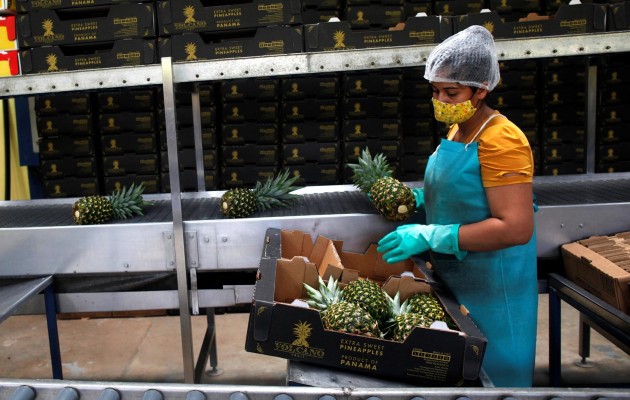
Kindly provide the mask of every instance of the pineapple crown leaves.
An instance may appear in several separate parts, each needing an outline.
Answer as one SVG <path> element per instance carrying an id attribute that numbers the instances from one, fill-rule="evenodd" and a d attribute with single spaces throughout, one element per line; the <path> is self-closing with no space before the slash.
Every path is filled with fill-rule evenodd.
<path id="1" fill-rule="evenodd" d="M 274 178 L 269 178 L 263 183 L 258 181 L 252 190 L 258 202 L 258 207 L 260 211 L 268 210 L 273 207 L 287 207 L 296 203 L 300 196 L 290 193 L 301 188 L 293 185 L 299 176 L 290 177 L 289 170 L 284 170 Z"/>
<path id="2" fill-rule="evenodd" d="M 137 187 L 133 182 L 128 190 L 126 186 L 119 190 L 115 191 L 108 199 L 112 205 L 114 218 L 119 219 L 125 219 L 135 215 L 143 215 L 143 207 L 152 205 L 153 203 L 145 201 L 142 196 L 144 189 L 143 183 L 140 183 Z"/>
<path id="3" fill-rule="evenodd" d="M 337 281 L 331 276 L 327 284 L 324 281 L 319 275 L 318 277 L 319 291 L 305 283 L 303 285 L 309 298 L 305 301 L 309 306 L 323 312 L 330 306 L 341 301 L 341 294 L 342 292 L 338 285 Z"/>
<path id="4" fill-rule="evenodd" d="M 355 185 L 364 193 L 369 193 L 373 184 L 379 179 L 392 176 L 393 172 L 384 154 L 380 153 L 376 154 L 373 158 L 370 152 L 366 147 L 361 153 L 356 164 L 348 164 L 348 167 L 354 172 L 352 179 Z"/>

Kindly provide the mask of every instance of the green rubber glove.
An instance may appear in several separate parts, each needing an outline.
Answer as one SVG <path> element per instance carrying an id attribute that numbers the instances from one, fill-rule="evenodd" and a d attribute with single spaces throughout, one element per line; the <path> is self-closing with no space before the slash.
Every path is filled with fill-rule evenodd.
<path id="1" fill-rule="evenodd" d="M 431 250 L 439 253 L 448 254 L 453 254 L 458 260 L 462 260 L 468 252 L 459 250 L 458 239 L 459 224 L 445 225 L 430 225 L 408 224 L 399 226 L 396 230 L 388 234 L 379 241 L 377 251 L 383 253 L 383 259 L 388 263 L 394 263 L 406 260 L 412 256 Z"/>
<path id="2" fill-rule="evenodd" d="M 414 195 L 415 199 L 415 205 L 416 209 L 424 209 L 424 203 L 425 205 L 424 198 L 424 188 L 412 188 L 412 191 Z"/>

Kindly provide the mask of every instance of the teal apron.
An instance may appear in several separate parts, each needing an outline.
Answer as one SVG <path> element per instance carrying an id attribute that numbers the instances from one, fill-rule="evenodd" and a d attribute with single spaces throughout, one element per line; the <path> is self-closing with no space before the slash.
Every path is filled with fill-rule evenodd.
<path id="1" fill-rule="evenodd" d="M 533 378 L 537 329 L 537 303 L 538 299 L 536 253 L 536 231 L 527 244 L 490 252 L 469 252 L 461 262 L 453 256 L 431 252 L 431 258 L 435 273 L 450 289 L 458 301 L 470 311 L 470 316 L 487 338 L 488 342 L 482 366 L 496 387 L 531 387 Z M 491 216 L 481 177 L 478 155 L 478 143 L 474 142 L 476 134 L 471 143 L 465 144 L 444 139 L 429 160 L 426 169 L 424 182 L 425 205 L 428 224 L 468 224 L 487 219 Z"/>

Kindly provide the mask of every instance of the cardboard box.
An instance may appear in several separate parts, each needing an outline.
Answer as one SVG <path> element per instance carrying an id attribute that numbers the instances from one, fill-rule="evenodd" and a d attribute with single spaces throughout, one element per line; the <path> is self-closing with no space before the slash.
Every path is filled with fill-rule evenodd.
<path id="1" fill-rule="evenodd" d="M 6 51 L 7 50 L 16 50 L 18 46 L 16 38 L 16 23 L 14 15 L 0 15 L 0 50 Z"/>
<path id="2" fill-rule="evenodd" d="M 468 14 L 455 17 L 454 31 L 459 32 L 473 25 L 480 25 L 486 27 L 496 39 L 564 35 L 601 32 L 606 30 L 606 5 L 588 4 L 562 5 L 552 17 L 532 15 L 529 21 L 503 22 L 500 16 L 496 11 Z"/>
<path id="3" fill-rule="evenodd" d="M 154 111 L 156 107 L 156 92 L 152 89 L 120 89 L 111 91 L 98 91 L 97 96 L 98 110 L 102 113 L 115 113 L 125 111 L 129 112 L 148 111 Z"/>
<path id="4" fill-rule="evenodd" d="M 160 181 L 158 175 L 141 175 L 129 174 L 129 175 L 110 177 L 104 177 L 104 183 L 105 193 L 109 194 L 122 189 L 124 187 L 128 188 L 133 184 L 137 185 L 143 184 L 145 194 L 152 194 L 159 193 L 160 185 Z"/>
<path id="5" fill-rule="evenodd" d="M 286 100 L 281 102 L 281 106 L 280 117 L 282 122 L 299 122 L 319 120 L 328 121 L 337 119 L 339 112 L 339 101 L 336 99 L 316 99 L 311 98 L 303 100 Z"/>
<path id="6" fill-rule="evenodd" d="M 401 73 L 387 73 L 384 71 L 380 73 L 369 72 L 344 74 L 343 79 L 343 95 L 346 97 L 387 96 L 400 96 L 404 85 L 403 81 L 403 77 Z"/>
<path id="7" fill-rule="evenodd" d="M 284 123 L 281 127 L 282 131 L 282 143 L 303 143 L 311 141 L 324 142 L 335 142 L 339 140 L 339 122 L 335 120 L 331 121 L 315 121 L 288 123 Z"/>
<path id="8" fill-rule="evenodd" d="M 226 145 L 261 144 L 279 144 L 279 124 L 275 123 L 249 123 L 245 124 L 224 124 L 221 126 L 222 134 L 222 144 Z"/>
<path id="9" fill-rule="evenodd" d="M 158 173 L 158 158 L 156 154 L 146 154 L 142 155 L 132 154 L 125 154 L 118 156 L 107 156 L 103 157 L 103 172 L 104 176 L 119 176 L 131 174 L 146 175 L 154 175 Z"/>
<path id="10" fill-rule="evenodd" d="M 259 181 L 263 182 L 270 178 L 275 177 L 278 169 L 277 165 L 271 165 L 269 166 L 230 166 L 221 168 L 221 187 L 225 189 L 244 187 L 252 187 Z"/>
<path id="11" fill-rule="evenodd" d="M 192 170 L 196 170 L 196 153 L 194 148 L 181 149 L 178 154 L 179 170 L 183 171 L 188 169 Z M 217 150 L 209 149 L 205 149 L 202 153 L 202 157 L 203 169 L 208 171 L 217 169 L 218 165 L 218 159 Z M 161 152 L 160 163 L 160 168 L 161 172 L 168 172 L 170 171 L 168 163 L 168 153 L 165 151 Z"/>
<path id="12" fill-rule="evenodd" d="M 607 31 L 615 31 L 626 30 L 630 29 L 630 1 L 627 1 L 608 5 L 607 26 Z"/>
<path id="13" fill-rule="evenodd" d="M 89 93 L 81 92 L 72 92 L 70 93 L 46 94 L 42 94 L 35 96 L 35 103 L 34 107 L 36 115 L 40 117 L 45 116 L 53 116 L 59 114 L 90 114 L 92 109 L 91 106 L 91 97 Z"/>
<path id="14" fill-rule="evenodd" d="M 194 127 L 182 127 L 177 129 L 177 135 L 178 147 L 179 149 L 186 148 L 192 148 L 195 146 L 194 137 Z M 203 149 L 213 149 L 217 147 L 217 135 L 215 127 L 202 127 L 201 132 L 201 141 Z M 167 138 L 165 129 L 161 129 L 159 132 L 159 141 L 161 150 L 167 150 Z"/>
<path id="15" fill-rule="evenodd" d="M 607 126 L 603 126 L 598 129 L 596 139 L 597 137 L 598 142 L 603 144 L 608 143 L 613 143 L 621 141 L 626 142 L 630 141 L 630 123 L 626 124 Z"/>
<path id="16" fill-rule="evenodd" d="M 21 68 L 23 74 L 43 73 L 64 71 L 146 65 L 157 63 L 157 53 L 154 39 L 123 39 L 107 43 L 83 45 L 53 46 L 44 46 L 21 50 L 20 55 Z"/>
<path id="17" fill-rule="evenodd" d="M 340 168 L 338 164 L 311 164 L 307 165 L 296 165 L 286 166 L 291 176 L 298 176 L 298 178 L 295 182 L 295 185 L 299 186 L 316 185 L 332 185 L 340 183 L 339 177 L 340 173 Z"/>
<path id="18" fill-rule="evenodd" d="M 255 0 L 244 3 L 236 0 L 234 4 L 229 4 L 205 6 L 200 0 L 170 0 L 157 2 L 158 29 L 161 35 L 174 35 L 193 32 L 211 32 L 263 27 L 271 25 L 297 25 L 302 23 L 301 14 L 301 0 Z"/>
<path id="19" fill-rule="evenodd" d="M 549 176 L 567 175 L 576 174 L 584 174 L 586 171 L 586 167 L 584 163 L 566 162 L 560 163 L 552 163 L 554 164 L 543 163 L 542 175 Z"/>
<path id="20" fill-rule="evenodd" d="M 267 101 L 279 99 L 279 89 L 280 83 L 279 79 L 274 78 L 270 79 L 260 78 L 254 79 L 234 79 L 220 82 L 220 92 L 222 100 L 226 102 L 242 101 L 247 100 L 254 100 Z"/>
<path id="21" fill-rule="evenodd" d="M 282 147 L 282 161 L 283 165 L 301 165 L 313 163 L 322 164 L 337 164 L 339 161 L 339 144 L 336 142 L 323 143 L 316 142 L 305 143 L 287 144 Z"/>
<path id="22" fill-rule="evenodd" d="M 92 43 L 137 38 L 152 38 L 156 36 L 154 21 L 154 5 L 150 3 L 125 3 L 99 7 L 88 7 L 75 9 L 57 10 L 42 9 L 23 14 L 19 14 L 17 19 L 18 33 L 18 41 L 20 49 L 39 46 Z"/>
<path id="23" fill-rule="evenodd" d="M 281 78 L 281 97 L 285 100 L 302 100 L 308 98 L 338 98 L 340 85 L 339 79 L 339 75 L 320 75 L 315 75 L 291 77 Z"/>
<path id="24" fill-rule="evenodd" d="M 151 111 L 146 112 L 125 112 L 101 114 L 98 117 L 98 123 L 97 121 L 98 131 L 102 134 L 139 133 L 152 133 L 156 132 L 155 113 Z"/>
<path id="25" fill-rule="evenodd" d="M 333 18 L 342 19 L 342 14 L 341 10 L 330 10 L 308 9 L 304 9 L 302 12 L 302 16 L 303 24 L 312 24 L 328 22 Z"/>
<path id="26" fill-rule="evenodd" d="M 69 114 L 65 115 L 61 114 L 41 117 L 37 117 L 36 120 L 37 128 L 39 136 L 44 137 L 50 137 L 64 135 L 73 135 L 77 136 L 92 135 L 94 131 L 92 124 L 92 118 L 91 114 L 81 115 L 75 115 Z"/>
<path id="27" fill-rule="evenodd" d="M 80 197 L 100 194 L 98 178 L 86 178 L 66 177 L 62 179 L 58 179 L 44 180 L 44 196 L 47 198 L 57 198 Z"/>
<path id="28" fill-rule="evenodd" d="M 375 4 L 376 5 L 354 6 L 347 6 L 345 10 L 345 16 L 344 20 L 349 22 L 351 29 L 385 29 L 393 27 L 405 21 L 404 8 L 401 6 L 395 6 Z"/>
<path id="29" fill-rule="evenodd" d="M 198 191 L 197 174 L 197 170 L 184 170 L 179 172 L 180 186 L 180 191 Z M 204 170 L 204 184 L 206 190 L 215 190 L 219 188 L 219 178 L 217 170 Z M 161 176 L 161 189 L 163 193 L 169 193 L 171 190 L 170 177 L 170 173 L 163 173 Z"/>
<path id="30" fill-rule="evenodd" d="M 60 179 L 73 176 L 76 177 L 93 177 L 97 176 L 97 165 L 95 157 L 86 158 L 82 158 L 66 157 L 68 158 L 52 159 L 48 160 L 44 159 L 40 161 L 39 168 L 44 179 Z"/>
<path id="31" fill-rule="evenodd" d="M 222 123 L 264 122 L 278 122 L 279 106 L 278 102 L 246 102 L 230 103 L 222 103 Z"/>
<path id="32" fill-rule="evenodd" d="M 400 140 L 389 140 L 367 139 L 366 140 L 353 142 L 345 142 L 343 148 L 343 162 L 348 163 L 357 163 L 363 149 L 368 148 L 371 154 L 383 153 L 390 163 L 391 162 L 398 161 L 402 153 L 402 146 Z"/>
<path id="33" fill-rule="evenodd" d="M 270 166 L 274 166 L 278 164 L 280 158 L 279 153 L 279 146 L 275 145 L 268 145 L 246 144 L 247 145 L 233 146 L 224 146 L 222 149 L 222 166 L 243 166 L 247 165 Z"/>
<path id="34" fill-rule="evenodd" d="M 128 3 L 130 0 L 15 0 L 17 12 L 24 13 L 40 9 L 61 9 L 76 8 L 107 5 L 122 3 Z M 154 2 L 154 0 L 133 0 L 134 3 L 148 2 L 149 3 Z"/>
<path id="35" fill-rule="evenodd" d="M 0 51 L 0 77 L 5 76 L 13 76 L 20 75 L 19 51 L 15 50 L 8 51 Z"/>
<path id="36" fill-rule="evenodd" d="M 373 139 L 392 140 L 400 139 L 402 136 L 402 123 L 400 119 L 363 118 L 365 119 L 344 119 L 342 123 L 342 137 L 344 141 L 361 141 L 369 138 Z"/>
<path id="37" fill-rule="evenodd" d="M 630 247 L 629 243 L 630 231 L 608 236 L 594 236 L 561 246 L 566 276 L 578 285 L 627 314 L 630 314 Z"/>
<path id="38" fill-rule="evenodd" d="M 114 155 L 121 155 L 126 153 L 141 154 L 152 154 L 157 152 L 157 135 L 154 133 L 123 133 L 121 134 L 101 135 L 101 148 L 102 154 L 107 156 Z"/>
<path id="39" fill-rule="evenodd" d="M 362 119 L 370 117 L 381 118 L 400 118 L 402 115 L 402 101 L 400 97 L 380 97 L 348 98 L 342 99 L 342 117 L 348 119 Z"/>
<path id="40" fill-rule="evenodd" d="M 443 286 L 428 283 L 419 268 L 411 260 L 391 265 L 385 263 L 377 252 L 375 244 L 370 244 L 364 253 L 343 251 L 343 242 L 319 236 L 314 243 L 309 233 L 269 228 L 264 239 L 265 247 L 261 258 L 246 340 L 246 351 L 329 366 L 377 376 L 433 385 L 458 385 L 467 380 L 477 379 L 486 345 L 486 339 L 469 317 L 463 314 L 452 296 Z M 367 278 L 377 282 L 392 296 L 399 290 L 403 300 L 415 293 L 432 292 L 437 296 L 460 330 L 441 330 L 416 327 L 403 343 L 384 339 L 325 330 L 318 311 L 290 304 L 295 300 L 306 298 L 303 282 L 317 288 L 318 275 L 326 279 L 333 277 L 344 284 L 359 278 Z M 412 276 L 401 276 L 404 272 Z"/>
<path id="41" fill-rule="evenodd" d="M 95 152 L 94 141 L 92 137 L 81 137 L 59 136 L 60 137 L 44 138 L 39 141 L 39 151 L 40 159 L 56 159 L 67 156 L 80 157 L 90 157 L 95 156 Z"/>
<path id="42" fill-rule="evenodd" d="M 453 34 L 451 19 L 432 16 L 407 18 L 403 26 L 399 26 L 393 30 L 388 29 L 376 30 L 352 30 L 349 22 L 345 21 L 321 23 L 304 26 L 305 46 L 305 51 L 328 51 L 365 48 L 413 45 L 439 43 Z"/>

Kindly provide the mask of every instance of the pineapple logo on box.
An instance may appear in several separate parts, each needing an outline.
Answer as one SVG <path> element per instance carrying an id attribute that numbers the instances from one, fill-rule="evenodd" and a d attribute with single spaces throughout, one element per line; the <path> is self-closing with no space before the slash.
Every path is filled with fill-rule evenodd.
<path id="1" fill-rule="evenodd" d="M 53 32 L 54 26 L 54 22 L 50 19 L 44 19 L 41 26 L 44 31 L 43 35 L 35 35 L 34 38 L 35 42 L 40 43 L 48 43 L 56 41 L 61 41 L 65 39 L 65 35 L 61 34 L 57 34 Z"/>
<path id="2" fill-rule="evenodd" d="M 59 71 L 59 69 L 57 65 L 58 60 L 57 56 L 53 54 L 49 54 L 46 58 L 46 62 L 48 66 L 47 71 L 50 72 Z"/>
<path id="3" fill-rule="evenodd" d="M 197 50 L 197 46 L 193 43 L 188 43 L 185 47 L 184 52 L 185 50 L 186 56 L 186 61 L 192 61 L 197 60 L 196 52 Z"/>
<path id="4" fill-rule="evenodd" d="M 494 31 L 495 25 L 491 22 L 488 21 L 484 23 L 483 26 L 485 28 L 490 32 L 493 33 Z"/>
<path id="5" fill-rule="evenodd" d="M 333 49 L 343 49 L 346 47 L 344 42 L 345 40 L 345 33 L 342 31 L 336 31 L 333 35 L 334 45 Z"/>
<path id="6" fill-rule="evenodd" d="M 325 350 L 312 347 L 311 348 L 308 339 L 312 332 L 311 323 L 300 321 L 294 325 L 292 332 L 295 336 L 295 340 L 289 343 L 278 341 L 275 342 L 275 351 L 288 353 L 295 357 L 304 357 L 323 358 L 325 355 Z"/>
<path id="7" fill-rule="evenodd" d="M 175 22 L 174 25 L 175 29 L 180 30 L 195 30 L 199 28 L 204 28 L 208 25 L 206 21 L 196 21 L 195 16 L 196 11 L 194 5 L 188 5 L 183 8 L 182 13 L 184 17 L 184 22 Z"/>

